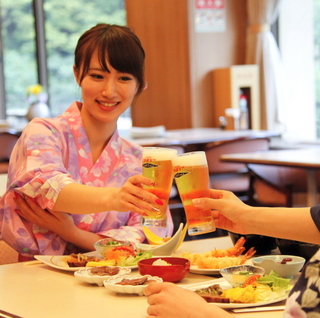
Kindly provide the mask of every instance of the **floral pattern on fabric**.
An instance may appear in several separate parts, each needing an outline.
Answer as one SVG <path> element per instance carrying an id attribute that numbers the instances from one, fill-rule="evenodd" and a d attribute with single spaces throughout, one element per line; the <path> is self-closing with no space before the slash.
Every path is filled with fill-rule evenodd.
<path id="1" fill-rule="evenodd" d="M 52 209 L 61 190 L 66 185 L 72 183 L 78 183 L 96 187 L 121 187 L 129 177 L 141 173 L 142 148 L 121 138 L 116 130 L 98 159 L 94 164 L 88 139 L 82 121 L 80 111 L 81 103 L 75 102 L 62 115 L 55 118 L 36 118 L 25 128 L 11 155 L 7 191 L 1 198 L 0 205 L 0 237 L 4 240 L 22 255 L 31 256 L 39 254 L 48 255 L 60 255 L 71 251 L 75 253 L 77 249 L 54 233 L 38 227 L 22 218 L 15 212 L 14 191 L 30 196 L 43 208 Z M 120 239 L 128 239 L 133 242 L 142 242 L 145 238 L 140 224 L 141 216 L 135 213 L 129 212 L 106 211 L 108 212 L 88 214 L 76 214 L 72 215 L 75 224 L 78 228 L 105 236 L 110 236 Z M 168 214 L 168 228 L 158 229 L 158 234 L 162 236 L 171 236 L 173 228 L 172 218 Z"/>
<path id="2" fill-rule="evenodd" d="M 297 282 L 291 291 L 287 300 L 283 318 L 320 318 L 320 248 L 316 253 L 305 265 Z M 318 229 L 320 230 L 320 204 L 311 208 L 310 213 Z"/>

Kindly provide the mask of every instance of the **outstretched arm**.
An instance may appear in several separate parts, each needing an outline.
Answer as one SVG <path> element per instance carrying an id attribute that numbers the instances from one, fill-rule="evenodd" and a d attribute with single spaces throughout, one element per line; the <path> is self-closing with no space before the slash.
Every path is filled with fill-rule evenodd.
<path id="1" fill-rule="evenodd" d="M 142 188 L 142 184 L 150 186 L 153 182 L 152 180 L 141 175 L 136 175 L 129 178 L 121 188 L 104 188 L 92 187 L 75 183 L 67 184 L 60 192 L 54 207 L 53 211 L 62 211 L 75 214 L 80 214 L 95 213 L 113 210 L 121 212 L 131 211 L 143 215 L 147 214 L 145 210 L 151 210 L 158 205 L 163 203 L 153 194 Z"/>
<path id="2" fill-rule="evenodd" d="M 320 243 L 320 233 L 311 216 L 309 207 L 294 208 L 253 207 L 244 203 L 231 192 L 220 190 L 211 190 L 211 198 L 202 198 L 193 200 L 193 204 L 198 207 L 215 210 L 213 213 L 217 227 L 230 231 L 242 234 L 256 234 L 301 241 L 318 244 Z"/>

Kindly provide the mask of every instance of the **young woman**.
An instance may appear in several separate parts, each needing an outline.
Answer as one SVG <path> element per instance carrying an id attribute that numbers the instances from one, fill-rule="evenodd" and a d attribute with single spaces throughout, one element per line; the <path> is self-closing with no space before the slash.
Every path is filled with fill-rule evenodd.
<path id="1" fill-rule="evenodd" d="M 138 242 L 143 241 L 144 237 L 140 223 L 141 215 L 163 203 L 157 197 L 142 188 L 142 184 L 150 185 L 152 181 L 141 175 L 142 155 L 142 147 L 121 138 L 117 131 L 117 120 L 132 104 L 145 87 L 144 70 L 145 53 L 138 38 L 128 27 L 105 24 L 98 24 L 83 34 L 78 41 L 75 51 L 74 76 L 82 92 L 82 102 L 75 102 L 61 115 L 55 118 L 36 118 L 25 128 L 12 154 L 8 176 L 8 190 L 0 200 L 0 237 L 20 253 L 20 259 L 32 258 L 35 254 L 48 254 L 57 255 L 84 250 L 92 250 L 94 242 L 106 236 Z M 173 227 L 172 220 L 169 213 L 168 228 L 161 229 L 164 235 L 171 235 Z M 33 206 L 33 209 L 17 209 L 18 203 Z"/>
<path id="2" fill-rule="evenodd" d="M 211 190 L 211 198 L 204 198 L 192 200 L 195 206 L 205 209 L 212 209 L 217 227 L 233 232 L 244 234 L 255 234 L 271 236 L 320 244 L 320 205 L 311 208 L 278 208 L 252 207 L 245 204 L 232 193 L 227 191 Z M 177 317 L 192 318 L 203 317 L 228 318 L 234 317 L 219 307 L 207 303 L 199 296 L 193 292 L 169 283 L 151 283 L 145 290 L 148 300 L 147 318 L 173 318 Z M 318 317 L 320 310 L 320 251 L 318 251 L 305 266 L 298 281 L 290 292 L 284 313 L 284 318 L 295 318 Z"/>

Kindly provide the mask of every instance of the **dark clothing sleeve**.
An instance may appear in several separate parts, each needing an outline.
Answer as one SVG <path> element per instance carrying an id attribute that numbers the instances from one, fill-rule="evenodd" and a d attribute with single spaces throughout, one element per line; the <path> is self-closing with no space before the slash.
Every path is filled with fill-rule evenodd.
<path id="1" fill-rule="evenodd" d="M 319 231 L 320 231 L 320 204 L 312 207 L 311 207 L 310 211 L 311 215 L 312 218 Z"/>

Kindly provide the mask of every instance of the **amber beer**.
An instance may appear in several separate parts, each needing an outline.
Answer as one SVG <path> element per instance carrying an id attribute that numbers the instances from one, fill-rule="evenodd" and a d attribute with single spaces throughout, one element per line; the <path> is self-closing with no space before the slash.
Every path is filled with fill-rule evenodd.
<path id="1" fill-rule="evenodd" d="M 201 151 L 186 153 L 177 156 L 172 160 L 173 164 L 174 178 L 176 184 L 184 207 L 188 224 L 188 234 L 193 235 L 202 234 L 214 231 L 216 230 L 212 215 L 211 210 L 202 210 L 196 207 L 191 203 L 193 198 L 210 197 L 209 188 L 209 174 L 205 152 Z"/>
<path id="2" fill-rule="evenodd" d="M 173 172 L 171 159 L 177 155 L 177 150 L 169 148 L 153 147 L 144 147 L 143 156 L 142 174 L 155 182 L 155 185 L 151 187 L 147 186 L 143 187 L 154 194 L 162 201 L 163 205 L 162 206 L 154 204 L 155 209 L 151 211 L 148 211 L 148 216 L 143 216 L 141 224 L 147 226 L 166 227 L 167 211 L 168 203 L 173 180 Z"/>

